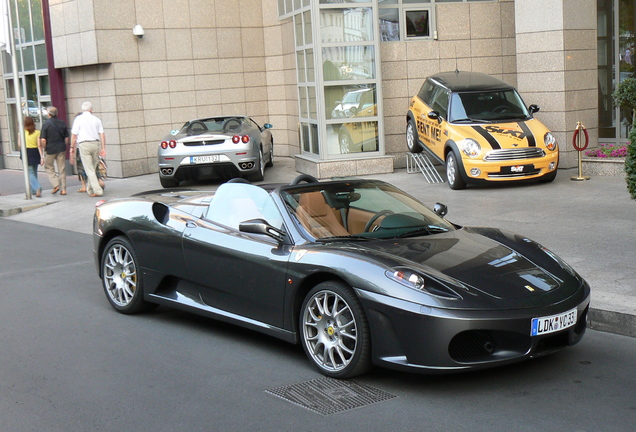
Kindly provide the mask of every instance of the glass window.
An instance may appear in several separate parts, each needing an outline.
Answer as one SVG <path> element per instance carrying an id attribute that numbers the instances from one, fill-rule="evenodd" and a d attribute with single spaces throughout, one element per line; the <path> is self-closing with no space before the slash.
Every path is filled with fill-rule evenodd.
<path id="1" fill-rule="evenodd" d="M 359 86 L 331 86 L 325 87 L 325 103 L 327 119 L 339 119 L 357 117 L 373 116 L 376 113 L 371 113 L 376 102 L 376 92 L 375 85 L 371 84 L 367 84 Z"/>
<path id="2" fill-rule="evenodd" d="M 407 38 L 422 37 L 430 37 L 429 14 L 429 10 L 405 10 L 406 36 Z"/>
<path id="3" fill-rule="evenodd" d="M 380 41 L 400 41 L 399 26 L 399 8 L 383 8 L 379 10 Z"/>
<path id="4" fill-rule="evenodd" d="M 324 81 L 347 80 L 366 80 L 375 78 L 375 54 L 373 46 L 339 46 L 337 47 L 327 47 L 322 49 L 323 60 Z"/>
<path id="5" fill-rule="evenodd" d="M 323 43 L 356 42 L 373 40 L 373 14 L 371 8 L 353 8 L 351 9 L 325 9 L 321 10 L 321 37 Z"/>
<path id="6" fill-rule="evenodd" d="M 297 71 L 298 81 L 302 83 L 302 82 L 306 82 L 305 67 L 305 58 L 304 51 L 301 50 L 296 52 L 297 60 Z"/>
<path id="7" fill-rule="evenodd" d="M 307 11 L 303 13 L 304 25 L 304 35 L 305 45 L 309 45 L 313 43 L 312 31 L 311 12 Z"/>

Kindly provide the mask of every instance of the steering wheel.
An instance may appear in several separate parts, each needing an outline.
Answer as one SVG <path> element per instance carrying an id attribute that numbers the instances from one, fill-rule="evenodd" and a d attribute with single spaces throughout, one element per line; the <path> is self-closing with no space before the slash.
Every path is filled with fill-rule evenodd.
<path id="1" fill-rule="evenodd" d="M 310 175 L 306 174 L 301 174 L 291 181 L 290 185 L 296 185 L 302 182 L 311 183 L 318 183 L 318 180 L 314 177 Z"/>
<path id="2" fill-rule="evenodd" d="M 394 214 L 394 212 L 390 210 L 385 209 L 378 212 L 369 219 L 364 228 L 363 232 L 369 232 L 369 230 L 375 221 L 382 216 L 393 214 Z"/>
<path id="3" fill-rule="evenodd" d="M 502 105 L 495 107 L 493 110 L 494 113 L 510 113 L 511 111 L 510 107 L 505 105 Z"/>
<path id="4" fill-rule="evenodd" d="M 206 124 L 201 121 L 196 120 L 196 121 L 191 122 L 187 129 L 188 135 L 196 135 L 208 131 Z"/>
<path id="5" fill-rule="evenodd" d="M 226 120 L 225 121 L 223 124 L 223 130 L 228 130 L 230 125 L 234 123 L 236 123 L 236 126 L 241 126 L 241 122 L 238 119 L 234 118 L 230 118 Z"/>

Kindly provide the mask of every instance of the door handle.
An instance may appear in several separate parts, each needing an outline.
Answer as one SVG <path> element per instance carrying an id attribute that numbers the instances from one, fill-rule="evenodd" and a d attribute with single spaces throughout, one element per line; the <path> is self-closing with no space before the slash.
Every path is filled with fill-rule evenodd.
<path id="1" fill-rule="evenodd" d="M 195 222 L 191 221 L 187 221 L 186 226 L 188 228 L 197 228 L 198 226 Z"/>

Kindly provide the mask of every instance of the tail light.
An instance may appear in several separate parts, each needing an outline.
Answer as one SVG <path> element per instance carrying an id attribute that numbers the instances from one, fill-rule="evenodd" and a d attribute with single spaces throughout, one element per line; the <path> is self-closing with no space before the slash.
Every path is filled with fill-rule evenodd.
<path id="1" fill-rule="evenodd" d="M 250 138 L 249 135 L 245 135 L 241 136 L 237 135 L 235 135 L 232 137 L 232 141 L 234 144 L 238 144 L 240 142 L 244 143 L 248 143 L 250 142 Z"/>
<path id="2" fill-rule="evenodd" d="M 177 147 L 176 146 L 177 144 L 175 140 L 172 140 L 168 141 L 162 141 L 161 143 L 161 147 L 162 149 L 166 149 L 169 147 L 173 149 Z"/>

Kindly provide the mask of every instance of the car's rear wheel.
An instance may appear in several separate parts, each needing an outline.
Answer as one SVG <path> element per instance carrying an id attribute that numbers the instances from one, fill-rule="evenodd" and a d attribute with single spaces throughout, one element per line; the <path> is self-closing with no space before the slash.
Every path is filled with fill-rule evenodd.
<path id="1" fill-rule="evenodd" d="M 449 151 L 446 157 L 446 175 L 449 187 L 454 190 L 458 190 L 466 188 L 466 183 L 462 177 L 455 153 L 453 151 Z"/>
<path id="2" fill-rule="evenodd" d="M 259 155 L 258 159 L 257 164 L 258 169 L 256 173 L 250 175 L 248 179 L 249 180 L 253 182 L 258 181 L 262 181 L 264 178 L 264 171 L 265 165 L 263 159 L 263 154 L 262 150 L 263 149 L 259 150 Z"/>
<path id="3" fill-rule="evenodd" d="M 160 182 L 162 186 L 162 187 L 167 188 L 177 187 L 179 185 L 179 181 L 171 179 L 160 177 Z"/>
<path id="4" fill-rule="evenodd" d="M 326 281 L 315 286 L 307 295 L 303 303 L 300 316 L 300 330 L 303 347 L 308 357 L 318 370 L 325 375 L 335 378 L 348 378 L 363 374 L 371 368 L 371 345 L 369 329 L 364 311 L 358 299 L 350 288 L 341 282 L 333 281 Z"/>
<path id="5" fill-rule="evenodd" d="M 270 155 L 268 163 L 264 166 L 268 167 L 272 167 L 274 164 L 274 158 L 273 143 L 273 139 L 270 148 Z"/>
<path id="6" fill-rule="evenodd" d="M 143 298 L 143 281 L 137 258 L 131 243 L 124 236 L 118 236 L 109 241 L 102 255 L 101 266 L 103 287 L 107 298 L 112 306 L 118 311 L 125 314 L 133 314 L 148 310 L 157 306 L 146 302 Z"/>
<path id="7" fill-rule="evenodd" d="M 415 123 L 412 119 L 409 119 L 407 123 L 406 132 L 406 141 L 408 150 L 412 153 L 418 153 L 422 152 L 423 148 L 419 143 L 419 140 L 417 130 Z"/>

